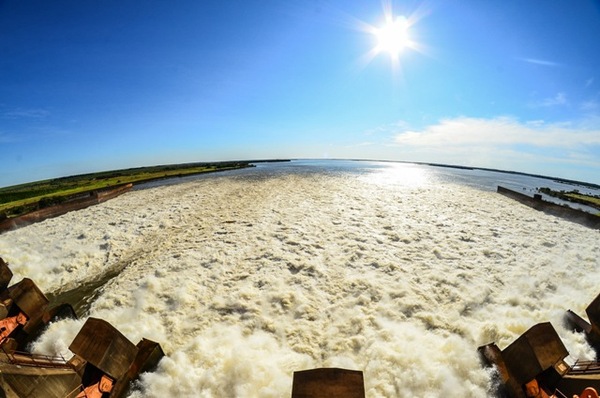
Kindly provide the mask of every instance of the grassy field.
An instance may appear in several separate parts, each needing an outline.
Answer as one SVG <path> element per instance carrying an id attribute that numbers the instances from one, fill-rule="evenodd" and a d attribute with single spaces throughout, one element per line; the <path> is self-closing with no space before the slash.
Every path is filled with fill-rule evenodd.
<path id="1" fill-rule="evenodd" d="M 51 205 L 60 203 L 73 197 L 91 191 L 113 187 L 129 183 L 139 183 L 158 179 L 234 169 L 249 167 L 251 163 L 245 162 L 220 162 L 218 163 L 199 163 L 145 167 L 72 176 L 0 188 L 0 215 L 11 217 Z"/>
<path id="2" fill-rule="evenodd" d="M 565 195 L 568 196 L 568 197 L 582 201 L 584 201 L 589 204 L 595 207 L 600 209 L 600 198 L 593 196 L 584 195 L 580 194 L 570 193 Z"/>

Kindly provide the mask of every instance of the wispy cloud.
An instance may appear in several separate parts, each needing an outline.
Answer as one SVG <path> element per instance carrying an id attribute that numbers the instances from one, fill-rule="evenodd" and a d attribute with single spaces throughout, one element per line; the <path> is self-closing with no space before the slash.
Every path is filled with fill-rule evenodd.
<path id="1" fill-rule="evenodd" d="M 530 103 L 530 106 L 537 108 L 540 107 L 552 107 L 557 106 L 568 105 L 567 95 L 563 92 L 560 92 L 555 95 L 551 97 L 549 97 Z"/>
<path id="2" fill-rule="evenodd" d="M 529 63 L 537 65 L 545 66 L 550 67 L 558 67 L 562 65 L 560 64 L 552 61 L 539 59 L 531 58 L 520 58 L 520 60 Z"/>
<path id="3" fill-rule="evenodd" d="M 361 142 L 354 144 L 345 146 L 345 148 L 350 148 L 367 147 L 372 146 L 377 144 L 377 143 L 370 141 L 363 141 L 365 142 Z"/>
<path id="4" fill-rule="evenodd" d="M 39 119 L 48 117 L 51 113 L 47 110 L 43 109 L 31 109 L 15 108 L 17 109 L 6 110 L 0 111 L 0 117 L 7 119 L 20 119 L 24 118 L 33 119 Z"/>
<path id="5" fill-rule="evenodd" d="M 589 78 L 591 79 L 586 80 L 585 86 L 586 88 L 591 86 L 594 82 L 594 78 Z"/>
<path id="6" fill-rule="evenodd" d="M 401 129 L 408 129 L 410 125 L 406 121 L 400 120 L 393 123 L 381 126 L 364 131 L 364 135 L 370 136 L 383 133 L 387 134 L 392 133 Z"/>
<path id="7" fill-rule="evenodd" d="M 18 137 L 12 134 L 0 131 L 0 143 L 2 144 L 6 144 L 13 143 L 19 141 Z"/>
<path id="8" fill-rule="evenodd" d="M 586 101 L 581 104 L 581 109 L 585 112 L 595 112 L 600 111 L 600 102 L 599 102 L 595 100 L 588 100 L 590 101 Z"/>
<path id="9" fill-rule="evenodd" d="M 40 142 L 40 140 L 50 140 L 56 142 L 60 140 L 67 140 L 74 135 L 74 131 L 67 130 L 59 127 L 43 125 L 45 126 L 36 126 L 13 130 L 10 128 L 5 129 L 4 131 L 0 131 L 0 144 L 31 143 Z"/>

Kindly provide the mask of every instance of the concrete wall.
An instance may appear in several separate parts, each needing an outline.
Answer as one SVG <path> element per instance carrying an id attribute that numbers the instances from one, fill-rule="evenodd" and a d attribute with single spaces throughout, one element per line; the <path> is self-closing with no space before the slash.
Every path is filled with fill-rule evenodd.
<path id="1" fill-rule="evenodd" d="M 545 201 L 538 197 L 537 198 L 531 197 L 515 191 L 499 186 L 498 186 L 497 191 L 498 193 L 516 200 L 521 203 L 548 214 L 563 218 L 595 229 L 600 229 L 600 217 L 593 214 L 563 206 L 553 203 Z"/>

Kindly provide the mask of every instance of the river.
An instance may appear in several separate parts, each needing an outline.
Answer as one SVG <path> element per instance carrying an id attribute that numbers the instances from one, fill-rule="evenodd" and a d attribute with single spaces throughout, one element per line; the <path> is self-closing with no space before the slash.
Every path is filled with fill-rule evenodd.
<path id="1" fill-rule="evenodd" d="M 496 183 L 531 190 L 540 178 L 397 163 L 300 161 L 287 163 L 261 164 L 254 168 L 150 184 L 102 204 L 0 235 L 0 255 L 11 264 L 15 281 L 29 276 L 48 294 L 75 299 L 82 319 L 56 322 L 33 346 L 34 351 L 71 357 L 67 348 L 88 315 L 108 320 L 135 344 L 142 336 L 159 342 L 167 355 L 155 372 L 143 375 L 130 397 L 290 397 L 293 371 L 326 366 L 363 370 L 367 397 L 484 397 L 490 394 L 490 374 L 480 366 L 476 347 L 493 341 L 503 348 L 535 323 L 551 321 L 574 359 L 592 359 L 595 355 L 581 336 L 564 329 L 561 318 L 567 308 L 583 315 L 585 307 L 598 295 L 600 282 L 600 232 L 536 211 L 494 192 Z"/>

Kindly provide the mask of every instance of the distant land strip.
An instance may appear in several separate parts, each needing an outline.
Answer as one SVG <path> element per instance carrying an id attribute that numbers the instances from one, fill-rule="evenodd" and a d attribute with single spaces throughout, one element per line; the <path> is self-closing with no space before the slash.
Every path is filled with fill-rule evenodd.
<path id="1" fill-rule="evenodd" d="M 435 163 L 410 161 L 388 160 L 366 159 L 338 159 L 341 160 L 368 161 L 373 162 L 400 163 L 431 166 L 436 167 L 441 167 L 468 170 L 479 170 L 502 173 L 509 174 L 520 175 L 539 178 L 556 181 L 555 182 L 581 186 L 596 189 L 600 189 L 600 184 L 598 184 L 563 178 L 523 172 L 498 169 L 480 167 L 455 165 L 451 164 Z"/>
<path id="2" fill-rule="evenodd" d="M 161 179 L 188 176 L 199 174 L 253 167 L 254 163 L 278 161 L 287 161 L 285 160 L 254 160 L 252 161 L 232 161 L 204 163 L 191 163 L 133 168 L 77 175 L 57 178 L 0 188 L 0 221 L 17 217 L 51 207 L 65 207 L 72 206 L 73 202 L 86 202 L 85 198 L 110 189 L 130 184 L 138 184 Z"/>

